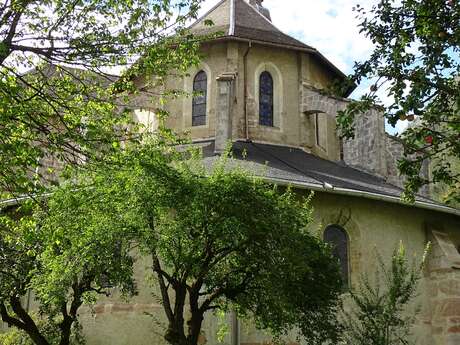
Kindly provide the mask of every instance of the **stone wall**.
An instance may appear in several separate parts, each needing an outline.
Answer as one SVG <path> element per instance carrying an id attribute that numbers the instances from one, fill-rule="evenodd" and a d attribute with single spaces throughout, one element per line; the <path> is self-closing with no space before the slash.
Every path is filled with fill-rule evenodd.
<path id="1" fill-rule="evenodd" d="M 429 311 L 424 315 L 424 323 L 426 327 L 430 327 L 433 345 L 449 345 L 460 344 L 460 256 L 456 247 L 448 233 L 431 230 L 429 234 L 432 245 L 432 249 L 426 271 L 427 289 L 427 299 L 431 307 Z"/>
<path id="2" fill-rule="evenodd" d="M 399 187 L 403 188 L 404 184 L 404 178 L 400 176 L 398 169 L 398 160 L 402 158 L 403 150 L 402 144 L 401 144 L 394 138 L 386 134 L 385 143 L 385 151 L 386 169 L 384 173 L 388 182 Z"/>
<path id="3" fill-rule="evenodd" d="M 392 184 L 401 188 L 404 188 L 404 186 L 406 179 L 405 177 L 400 175 L 398 168 L 398 161 L 403 158 L 404 150 L 403 146 L 399 138 L 386 134 L 384 138 L 385 146 L 384 144 L 385 163 L 385 167 L 384 174 L 386 181 Z M 418 194 L 428 198 L 432 196 L 430 186 L 426 185 L 421 188 L 418 192 Z M 429 162 L 425 161 L 420 172 L 421 176 L 428 179 L 429 177 Z"/>
<path id="4" fill-rule="evenodd" d="M 415 304 L 423 309 L 417 316 L 417 324 L 414 328 L 415 345 L 450 345 L 459 344 L 460 328 L 460 269 L 460 260 L 456 248 L 460 243 L 460 221 L 457 217 L 446 214 L 424 210 L 412 207 L 355 197 L 326 193 L 316 193 L 312 203 L 314 208 L 313 221 L 310 227 L 311 232 L 322 237 L 322 232 L 329 225 L 338 224 L 349 234 L 349 260 L 351 286 L 356 286 L 362 273 L 374 274 L 377 263 L 375 255 L 377 250 L 388 261 L 393 251 L 402 240 L 409 255 L 420 258 L 429 239 L 434 243 L 426 275 L 421 283 L 419 296 Z M 149 257 L 139 257 L 134 271 L 140 294 L 130 299 L 123 299 L 119 292 L 113 290 L 111 296 L 100 298 L 92 308 L 86 307 L 81 310 L 80 316 L 88 345 L 165 345 L 162 335 L 165 329 L 165 316 L 150 272 L 151 263 Z M 211 314 L 206 317 L 200 344 L 217 345 L 231 345 L 231 318 L 220 320 Z M 264 332 L 257 331 L 252 323 L 242 322 L 240 326 L 240 345 L 261 345 L 269 343 L 270 337 Z M 428 237 L 426 230 L 426 224 L 434 224 L 440 229 L 436 239 Z M 219 342 L 217 335 L 220 324 L 227 324 L 229 332 L 223 342 Z M 296 344 L 296 337 L 294 332 L 287 339 L 292 345 Z M 297 191 L 303 195 L 308 195 L 309 191 Z"/>
<path id="5" fill-rule="evenodd" d="M 386 177 L 386 173 L 385 169 L 386 165 L 386 140 L 383 114 L 375 109 L 371 110 L 356 117 L 355 122 L 355 138 L 351 140 L 345 140 L 343 145 L 344 157 L 344 161 L 351 166 L 359 169 L 382 177 Z"/>

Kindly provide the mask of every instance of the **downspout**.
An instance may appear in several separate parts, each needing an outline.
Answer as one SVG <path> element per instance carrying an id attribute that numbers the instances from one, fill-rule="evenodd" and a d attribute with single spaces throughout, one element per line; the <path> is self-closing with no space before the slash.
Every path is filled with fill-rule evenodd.
<path id="1" fill-rule="evenodd" d="M 231 314 L 231 322 L 232 328 L 231 326 L 232 331 L 231 338 L 231 345 L 240 345 L 240 328 L 239 321 L 237 315 L 238 314 L 234 311 L 232 311 Z"/>
<path id="2" fill-rule="evenodd" d="M 247 83 L 248 71 L 247 64 L 248 56 L 252 47 L 252 43 L 250 40 L 248 43 L 248 47 L 244 55 L 244 63 L 243 61 L 244 67 L 244 109 L 245 131 L 245 138 L 248 143 L 250 141 L 249 136 L 249 131 L 248 114 L 247 110 L 248 96 L 248 87 Z"/>

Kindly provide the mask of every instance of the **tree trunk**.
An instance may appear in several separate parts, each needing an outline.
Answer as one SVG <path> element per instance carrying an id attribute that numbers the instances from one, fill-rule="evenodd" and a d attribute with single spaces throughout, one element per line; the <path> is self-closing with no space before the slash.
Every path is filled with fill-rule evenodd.
<path id="1" fill-rule="evenodd" d="M 61 324 L 59 326 L 61 330 L 60 342 L 59 345 L 68 345 L 70 344 L 71 330 L 73 322 L 73 320 L 71 317 L 67 316 L 68 317 L 65 317 Z"/>
<path id="2" fill-rule="evenodd" d="M 202 313 L 198 311 L 197 312 L 193 312 L 191 317 L 189 321 L 188 322 L 188 328 L 187 345 L 197 345 L 201 331 L 202 323 L 204 318 Z"/>
<path id="3" fill-rule="evenodd" d="M 188 345 L 184 330 L 184 326 L 185 322 L 184 317 L 184 311 L 185 303 L 187 292 L 185 285 L 179 284 L 174 286 L 175 294 L 174 311 L 172 317 L 169 321 L 169 325 L 168 329 L 165 334 L 165 339 L 169 344 L 174 345 Z"/>
<path id="4" fill-rule="evenodd" d="M 77 313 L 79 309 L 83 303 L 82 296 L 84 292 L 88 290 L 90 286 L 90 282 L 94 279 L 94 276 L 87 276 L 80 282 L 74 283 L 72 287 L 73 291 L 73 298 L 70 305 L 69 312 L 67 309 L 67 303 L 63 303 L 61 307 L 61 313 L 63 317 L 63 321 L 59 325 L 61 332 L 60 342 L 59 345 L 69 345 L 71 336 L 72 327 L 74 323 L 77 319 Z"/>
<path id="5" fill-rule="evenodd" d="M 0 313 L 3 321 L 9 325 L 9 326 L 13 326 L 24 331 L 36 345 L 50 345 L 46 339 L 41 333 L 35 323 L 27 312 L 22 306 L 19 298 L 15 297 L 10 297 L 10 305 L 16 317 L 11 317 L 8 313 L 4 304 L 0 304 Z"/>

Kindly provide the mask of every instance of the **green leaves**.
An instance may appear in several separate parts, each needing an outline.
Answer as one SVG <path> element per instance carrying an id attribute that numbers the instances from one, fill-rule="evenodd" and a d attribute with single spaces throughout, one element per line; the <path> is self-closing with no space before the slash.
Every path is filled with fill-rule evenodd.
<path id="1" fill-rule="evenodd" d="M 352 137 L 353 117 L 375 105 L 382 105 L 376 94 L 380 91 L 395 102 L 384 107 L 386 120 L 394 127 L 398 120 L 417 115 L 419 123 L 401 136 L 405 147 L 405 164 L 400 164 L 402 174 L 407 176 L 406 193 L 412 200 L 415 193 L 425 184 L 442 182 L 452 189 L 450 200 L 458 199 L 459 172 L 450 168 L 447 164 L 459 158 L 459 128 L 460 118 L 458 105 L 460 98 L 459 88 L 460 58 L 460 4 L 455 1 L 446 3 L 446 0 L 422 1 L 410 1 L 382 0 L 368 11 L 359 6 L 355 9 L 361 21 L 360 26 L 361 32 L 371 39 L 375 46 L 373 53 L 367 61 L 356 63 L 352 80 L 357 83 L 366 78 L 377 81 L 368 94 L 364 95 L 359 106 L 354 102 L 339 117 L 339 128 L 345 137 Z M 427 165 L 431 159 L 436 170 L 439 165 L 444 174 L 436 174 L 435 178 L 422 178 L 421 166 Z M 423 141 L 429 135 L 435 139 L 427 143 Z"/>
<path id="2" fill-rule="evenodd" d="M 345 303 L 348 307 L 342 311 L 341 317 L 344 324 L 344 344 L 351 345 L 406 345 L 411 344 L 411 327 L 415 320 L 412 303 L 417 293 L 418 284 L 422 276 L 423 269 L 430 246 L 428 245 L 420 262 L 409 263 L 402 242 L 399 247 L 394 251 L 389 265 L 385 264 L 381 256 L 377 255 L 379 267 L 375 275 L 375 279 L 371 281 L 368 276 L 363 275 L 360 286 L 350 292 L 350 300 Z"/>
<path id="3" fill-rule="evenodd" d="M 267 329 L 278 338 L 297 327 L 310 344 L 320 344 L 325 340 L 337 340 L 338 328 L 335 317 L 338 306 L 338 296 L 341 290 L 341 280 L 338 267 L 324 244 L 307 231 L 311 218 L 310 198 L 300 197 L 289 189 L 283 191 L 249 175 L 237 168 L 230 168 L 234 163 L 231 158 L 224 157 L 206 169 L 199 161 L 173 158 L 178 154 L 170 151 L 168 156 L 156 148 L 143 146 L 126 153 L 121 170 L 109 183 L 113 185 L 122 184 L 124 193 L 123 206 L 113 205 L 109 207 L 122 211 L 120 215 L 137 231 L 143 253 L 153 257 L 153 272 L 157 276 L 160 289 L 176 295 L 174 303 L 163 295 L 163 304 L 171 326 L 165 339 L 183 337 L 192 343 L 201 326 L 201 322 L 189 321 L 189 336 L 184 334 L 184 310 L 183 290 L 189 291 L 193 320 L 200 320 L 203 314 L 212 310 L 234 308 L 243 316 L 254 318 L 259 328 Z M 172 308 L 180 313 L 167 313 Z"/>
<path id="4" fill-rule="evenodd" d="M 196 16 L 201 0 L 185 0 L 180 2 L 169 0 L 99 1 L 95 2 L 57 0 L 53 1 L 19 1 L 7 2 L 0 17 L 0 190 L 11 195 L 39 193 L 52 187 L 64 165 L 73 165 L 101 160 L 120 148 L 112 143 L 135 140 L 139 137 L 128 113 L 124 109 L 130 103 L 125 100 L 140 91 L 133 85 L 145 76 L 150 80 L 145 87 L 149 89 L 157 88 L 157 97 L 165 93 L 164 80 L 170 73 L 179 76 L 198 61 L 198 43 L 185 29 L 186 23 Z M 125 71 L 122 78 L 117 78 L 106 72 L 113 69 Z"/>
<path id="5" fill-rule="evenodd" d="M 82 303 L 94 303 L 98 294 L 107 292 L 107 284 L 118 288 L 128 296 L 137 292 L 133 274 L 133 248 L 152 258 L 152 264 L 170 326 L 165 336 L 167 340 L 182 338 L 195 345 L 201 329 L 201 319 L 209 311 L 235 309 L 241 317 L 253 318 L 259 328 L 268 330 L 278 339 L 296 327 L 310 344 L 321 344 L 326 340 L 336 341 L 339 329 L 336 318 L 341 290 L 341 279 L 337 265 L 325 245 L 307 231 L 311 216 L 310 198 L 296 195 L 291 189 L 280 190 L 231 166 L 233 159 L 225 157 L 205 169 L 193 153 L 177 152 L 161 138 L 152 138 L 141 145 L 131 145 L 111 156 L 110 162 L 103 161 L 93 165 L 94 169 L 74 169 L 70 179 L 33 210 L 23 208 L 20 214 L 13 213 L 2 219 L 0 231 L 0 305 L 6 305 L 6 315 L 19 322 L 22 318 L 8 307 L 12 296 L 22 296 L 31 288 L 40 306 L 40 313 L 60 329 L 67 330 L 78 321 L 77 312 Z M 21 328 L 30 336 L 48 337 L 33 322 Z M 184 333 L 186 311 L 184 290 L 188 292 L 191 317 L 188 323 L 189 333 Z M 61 331 L 58 336 L 69 342 L 71 332 Z M 168 299 L 171 294 L 176 295 L 173 302 Z M 48 340 L 39 344 L 52 344 Z"/>

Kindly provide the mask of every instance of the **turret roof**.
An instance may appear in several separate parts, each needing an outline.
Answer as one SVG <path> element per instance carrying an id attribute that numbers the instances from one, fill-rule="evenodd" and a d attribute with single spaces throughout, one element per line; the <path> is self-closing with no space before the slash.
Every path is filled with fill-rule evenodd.
<path id="1" fill-rule="evenodd" d="M 223 39 L 245 41 L 249 41 L 260 44 L 274 46 L 307 52 L 316 56 L 335 74 L 340 78 L 346 78 L 345 74 L 335 66 L 316 49 L 282 32 L 256 8 L 244 0 L 221 0 L 205 14 L 189 27 L 193 33 L 199 35 L 207 35 L 217 33 L 221 33 L 218 38 Z M 214 25 L 206 25 L 210 20 Z"/>
<path id="2" fill-rule="evenodd" d="M 221 32 L 226 36 L 230 36 L 290 46 L 310 50 L 315 49 L 283 33 L 277 28 L 263 15 L 254 7 L 244 0 L 221 0 L 210 10 L 190 27 L 195 32 L 206 33 Z M 212 26 L 208 26 L 204 23 L 209 19 L 215 24 Z"/>

